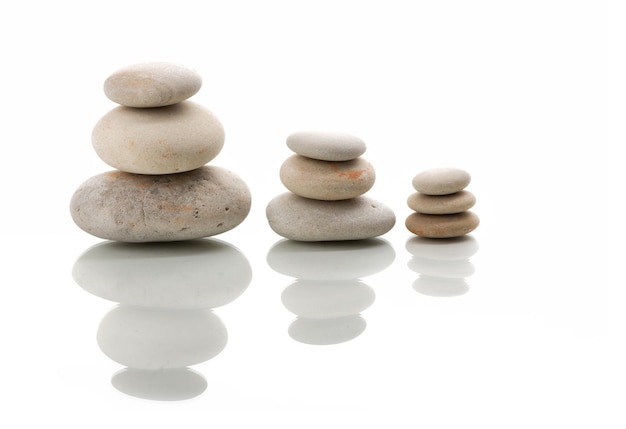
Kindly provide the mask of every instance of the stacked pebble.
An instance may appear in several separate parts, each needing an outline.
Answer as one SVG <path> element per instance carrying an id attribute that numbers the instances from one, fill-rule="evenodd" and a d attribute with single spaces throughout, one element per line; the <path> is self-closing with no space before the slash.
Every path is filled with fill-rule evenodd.
<path id="1" fill-rule="evenodd" d="M 205 165 L 219 154 L 224 144 L 225 136 L 222 124 L 210 110 L 189 100 L 201 87 L 203 81 L 197 72 L 181 65 L 163 62 L 152 62 L 132 65 L 118 70 L 107 78 L 104 84 L 105 96 L 120 105 L 105 114 L 94 127 L 92 134 L 92 145 L 98 156 L 106 163 L 116 169 L 90 178 L 75 191 L 70 203 L 71 214 L 75 223 L 87 233 L 105 239 L 128 242 L 178 241 L 217 235 L 238 226 L 249 214 L 251 202 L 250 192 L 245 182 L 236 174 L 220 167 Z"/>
<path id="2" fill-rule="evenodd" d="M 307 131 L 291 134 L 287 139 L 287 145 L 295 154 L 285 160 L 280 169 L 280 180 L 289 191 L 276 197 L 267 204 L 266 214 L 270 227 L 278 234 L 286 238 L 298 241 L 333 241 L 356 240 L 376 237 L 389 231 L 395 224 L 395 215 L 392 210 L 381 203 L 363 195 L 372 188 L 375 181 L 374 167 L 360 156 L 366 151 L 366 144 L 358 137 L 341 133 Z"/>
<path id="3" fill-rule="evenodd" d="M 462 236 L 476 229 L 479 224 L 479 217 L 469 210 L 476 202 L 475 196 L 470 192 L 465 190 L 471 179 L 470 174 L 459 168 L 436 168 L 423 171 L 414 177 L 412 184 L 416 191 L 408 197 L 407 204 L 415 212 L 407 217 L 405 224 L 408 230 L 417 235 L 430 238 L 449 238 Z"/>

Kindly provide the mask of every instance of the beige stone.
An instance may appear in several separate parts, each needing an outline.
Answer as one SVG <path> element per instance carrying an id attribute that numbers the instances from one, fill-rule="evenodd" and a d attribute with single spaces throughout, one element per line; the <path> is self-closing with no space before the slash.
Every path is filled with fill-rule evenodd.
<path id="1" fill-rule="evenodd" d="M 251 204 L 250 190 L 241 178 L 231 171 L 215 166 L 206 166 L 186 173 L 151 176 L 112 171 L 100 174 L 89 179 L 76 190 L 70 202 L 70 209 L 73 220 L 81 229 L 94 236 L 115 241 L 132 242 L 177 241 L 212 236 L 225 232 L 239 225 L 248 215 Z"/>
<path id="2" fill-rule="evenodd" d="M 412 183 L 413 187 L 420 192 L 429 195 L 446 195 L 461 191 L 470 183 L 471 177 L 468 172 L 458 168 L 453 168 L 444 167 L 440 168 L 435 168 L 423 171 L 418 174 L 413 178 Z"/>
<path id="3" fill-rule="evenodd" d="M 422 237 L 437 238 L 447 238 L 458 237 L 469 233 L 478 227 L 479 223 L 479 219 L 477 215 L 470 211 L 466 211 L 458 214 L 437 215 L 414 213 L 408 216 L 405 222 L 407 229 L 411 232 Z"/>
<path id="4" fill-rule="evenodd" d="M 285 160 L 280 169 L 280 178 L 285 187 L 297 195 L 308 198 L 331 201 L 348 199 L 362 195 L 372 188 L 375 181 L 375 172 L 373 166 L 361 157 L 350 161 L 343 161 L 337 162 L 316 160 L 299 155 L 293 155 Z"/>
<path id="5" fill-rule="evenodd" d="M 419 213 L 428 214 L 450 214 L 459 213 L 468 210 L 474 206 L 476 199 L 472 193 L 465 190 L 446 195 L 427 195 L 420 192 L 416 192 L 410 195 L 407 200 L 407 205 L 413 210 Z"/>
<path id="6" fill-rule="evenodd" d="M 345 133 L 321 131 L 301 131 L 289 135 L 286 142 L 288 147 L 297 154 L 315 159 L 329 161 L 346 161 L 354 159 L 362 155 L 366 150 L 366 145 L 364 141 L 358 137 Z"/>
<path id="7" fill-rule="evenodd" d="M 376 237 L 387 233 L 394 225 L 396 220 L 395 215 L 391 209 L 381 203 L 366 196 L 362 196 L 350 199 L 338 201 L 321 201 L 298 196 L 290 192 L 286 192 L 276 197 L 267 204 L 266 214 L 270 227 L 278 234 L 286 238 L 298 241 L 329 241 L 356 240 Z"/>
<path id="8" fill-rule="evenodd" d="M 171 106 L 149 109 L 140 109 L 120 106 L 111 110 L 98 121 L 92 132 L 92 145 L 99 157 L 110 166 L 125 172 L 141 174 L 167 174 L 188 171 L 201 167 L 216 157 L 224 146 L 225 134 L 221 121 L 208 109 L 189 100 Z"/>
<path id="9" fill-rule="evenodd" d="M 198 72 L 182 65 L 166 62 L 147 62 L 127 66 L 116 71 L 105 80 L 103 88 L 106 96 L 113 101 L 121 105 L 130 107 L 145 108 L 161 107 L 177 103 L 186 100 L 198 92 L 202 84 L 202 79 Z"/>

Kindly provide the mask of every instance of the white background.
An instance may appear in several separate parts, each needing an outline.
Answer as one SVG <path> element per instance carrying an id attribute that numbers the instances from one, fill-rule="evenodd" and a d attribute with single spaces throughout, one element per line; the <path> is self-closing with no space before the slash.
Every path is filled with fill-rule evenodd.
<path id="1" fill-rule="evenodd" d="M 267 424 L 273 427 L 495 427 L 623 427 L 624 383 L 619 347 L 624 338 L 615 316 L 624 306 L 611 289 L 608 270 L 622 266 L 620 253 L 609 252 L 610 234 L 621 229 L 609 226 L 609 203 L 617 210 L 624 195 L 618 187 L 622 155 L 609 158 L 607 120 L 624 120 L 607 106 L 623 88 L 619 59 L 608 60 L 623 20 L 602 1 L 277 1 L 178 2 L 144 1 L 4 3 L 0 8 L 3 162 L 3 304 L 0 329 L 3 344 L 0 427 L 60 424 L 67 427 L 238 427 Z M 130 63 L 156 60 L 175 61 L 200 71 L 204 84 L 193 100 L 212 109 L 227 130 L 224 150 L 210 163 L 236 171 L 249 185 L 253 197 L 251 214 L 238 228 L 216 237 L 238 248 L 250 263 L 253 278 L 241 297 L 215 311 L 228 331 L 228 345 L 216 357 L 193 367 L 208 381 L 205 392 L 189 401 L 166 402 L 138 399 L 119 392 L 111 384 L 112 375 L 124 367 L 103 355 L 95 339 L 100 321 L 115 304 L 84 291 L 72 278 L 72 265 L 85 250 L 101 241 L 74 226 L 67 207 L 74 191 L 85 179 L 109 169 L 90 147 L 91 128 L 114 104 L 103 94 L 102 85 L 108 74 Z M 337 130 L 361 136 L 369 147 L 363 156 L 375 166 L 378 180 L 368 195 L 390 206 L 398 216 L 395 228 L 383 237 L 396 255 L 389 267 L 362 280 L 374 290 L 377 298 L 361 315 L 368 325 L 359 337 L 339 345 L 315 346 L 295 342 L 286 331 L 295 317 L 281 302 L 281 293 L 294 279 L 271 269 L 266 260 L 269 249 L 281 239 L 268 228 L 264 212 L 267 202 L 283 190 L 277 170 L 289 154 L 285 136 L 301 129 Z M 418 276 L 408 265 L 412 256 L 405 245 L 412 236 L 404 227 L 412 177 L 425 168 L 451 165 L 469 170 L 481 225 L 472 235 L 480 247 L 470 260 L 475 268 L 466 294 L 444 298 L 424 295 L 411 286 Z"/>

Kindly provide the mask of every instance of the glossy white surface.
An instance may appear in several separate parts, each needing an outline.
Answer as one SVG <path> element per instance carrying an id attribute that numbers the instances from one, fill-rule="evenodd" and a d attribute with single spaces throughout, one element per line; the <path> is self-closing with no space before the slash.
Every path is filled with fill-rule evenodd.
<path id="1" fill-rule="evenodd" d="M 2 6 L 3 109 L 3 305 L 0 328 L 3 346 L 0 427 L 273 427 L 371 427 L 486 428 L 623 427 L 623 296 L 620 277 L 608 278 L 622 266 L 620 242 L 609 222 L 609 203 L 616 210 L 622 198 L 616 178 L 623 158 L 607 156 L 606 18 L 600 2 L 539 1 L 365 2 L 270 2 L 207 2 L 203 13 L 187 2 L 39 2 Z M 204 86 L 192 99 L 215 112 L 227 131 L 224 149 L 211 163 L 234 170 L 250 185 L 252 212 L 240 226 L 205 243 L 133 249 L 90 237 L 72 223 L 68 203 L 75 188 L 87 178 L 109 169 L 91 149 L 90 133 L 97 120 L 114 106 L 102 91 L 103 80 L 120 66 L 150 60 L 176 61 L 200 71 Z M 284 190 L 277 175 L 282 161 L 292 153 L 284 142 L 289 134 L 300 129 L 334 129 L 362 137 L 378 178 L 368 195 L 391 207 L 398 217 L 396 226 L 371 246 L 344 249 L 334 257 L 312 246 L 288 245 L 267 226 L 266 203 Z M 421 170 L 442 165 L 463 167 L 473 176 L 468 189 L 478 198 L 473 210 L 482 221 L 469 239 L 441 247 L 417 240 L 403 227 L 412 178 Z"/>

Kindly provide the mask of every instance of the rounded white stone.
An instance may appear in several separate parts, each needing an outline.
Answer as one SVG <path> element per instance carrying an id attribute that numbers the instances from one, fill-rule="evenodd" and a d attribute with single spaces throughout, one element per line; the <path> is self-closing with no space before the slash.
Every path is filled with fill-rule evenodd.
<path id="1" fill-rule="evenodd" d="M 111 110 L 98 121 L 92 132 L 92 145 L 98 156 L 107 164 L 122 171 L 140 174 L 168 174 L 188 171 L 201 167 L 216 157 L 224 146 L 225 134 L 222 124 L 210 110 L 196 103 L 186 101 L 171 106 L 149 109 L 139 109 L 120 106 Z"/>
<path id="2" fill-rule="evenodd" d="M 367 161 L 362 158 L 346 161 L 337 162 L 316 160 L 299 155 L 293 155 L 285 160 L 280 169 L 280 178 L 284 186 L 295 194 L 308 198 L 331 201 L 352 198 L 362 195 L 371 189 L 375 181 L 375 172 L 373 166 Z"/>
<path id="3" fill-rule="evenodd" d="M 206 166 L 184 173 L 168 175 L 140 175 L 114 171 L 103 173 L 87 180 L 76 190 L 70 202 L 70 212 L 75 223 L 86 232 L 100 238 L 128 242 L 180 241 L 217 235 L 236 227 L 247 217 L 251 206 L 251 195 L 246 183 L 236 174 L 223 168 L 214 166 Z"/>
<path id="4" fill-rule="evenodd" d="M 180 368 L 149 370 L 143 370 L 131 368 L 125 368 L 115 373 L 111 379 L 111 384 L 119 391 L 127 395 L 143 399 L 154 401 L 174 401 L 187 400 L 198 396 L 206 390 L 208 384 L 203 375 L 196 371 L 186 367 Z"/>
<path id="5" fill-rule="evenodd" d="M 177 368 L 198 364 L 213 358 L 223 350 L 227 342 L 227 332 L 222 320 L 209 309 L 166 309 L 118 305 L 106 314 L 100 323 L 97 333 L 97 343 L 104 354 L 114 361 L 129 367 L 146 370 Z"/>
<path id="6" fill-rule="evenodd" d="M 337 201 L 321 201 L 298 196 L 290 192 L 286 192 L 276 197 L 269 202 L 266 208 L 266 214 L 270 227 L 278 234 L 286 238 L 298 241 L 331 241 L 356 240 L 376 237 L 387 233 L 395 225 L 396 217 L 392 210 L 383 204 L 366 196 Z"/>
<path id="7" fill-rule="evenodd" d="M 423 171 L 418 174 L 413 178 L 412 183 L 413 187 L 420 192 L 429 195 L 446 195 L 461 191 L 470 183 L 471 177 L 467 171 L 458 168 L 446 167 L 436 168 Z"/>
<path id="8" fill-rule="evenodd" d="M 186 100 L 198 92 L 202 84 L 202 78 L 198 72 L 185 66 L 168 62 L 146 62 L 126 66 L 112 73 L 105 81 L 103 87 L 105 95 L 112 101 L 124 106 L 140 108 L 150 108 L 171 105 Z"/>
<path id="9" fill-rule="evenodd" d="M 72 271 L 73 278 L 79 286 L 96 296 L 122 304 L 151 307 L 172 308 L 216 308 L 232 302 L 246 290 L 252 279 L 252 272 L 250 264 L 242 252 L 235 247 L 223 241 L 212 238 L 175 242 L 138 244 L 106 241 L 87 249 L 75 262 Z"/>
<path id="10" fill-rule="evenodd" d="M 312 131 L 301 131 L 289 135 L 287 139 L 287 146 L 295 153 L 303 156 L 315 159 L 329 161 L 346 161 L 354 159 L 365 153 L 366 145 L 363 140 L 358 137 L 349 134 L 336 132 Z"/>
<path id="11" fill-rule="evenodd" d="M 395 259 L 395 252 L 393 248 L 386 240 L 379 238 L 365 239 L 367 240 L 331 242 L 303 242 L 283 239 L 276 243 L 269 251 L 266 259 L 269 266 L 276 272 L 299 279 L 329 281 L 363 278 L 382 271 L 392 264 Z"/>
<path id="12" fill-rule="evenodd" d="M 420 192 L 416 192 L 410 195 L 407 200 L 407 205 L 413 210 L 419 213 L 430 214 L 449 214 L 460 213 L 473 207 L 476 201 L 475 196 L 470 192 L 465 190 L 445 195 L 428 195 Z"/>
<path id="13" fill-rule="evenodd" d="M 370 286 L 358 280 L 328 281 L 297 280 L 284 289 L 281 298 L 283 304 L 289 311 L 298 316 L 313 319 L 327 319 L 358 314 L 370 307 L 375 302 L 375 292 Z"/>
<path id="14" fill-rule="evenodd" d="M 366 327 L 366 322 L 360 314 L 328 319 L 312 319 L 300 317 L 293 321 L 289 327 L 288 332 L 291 338 L 301 343 L 312 345 L 329 345 L 343 343 L 354 339 L 363 333 Z"/>

